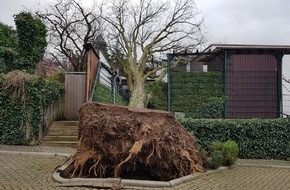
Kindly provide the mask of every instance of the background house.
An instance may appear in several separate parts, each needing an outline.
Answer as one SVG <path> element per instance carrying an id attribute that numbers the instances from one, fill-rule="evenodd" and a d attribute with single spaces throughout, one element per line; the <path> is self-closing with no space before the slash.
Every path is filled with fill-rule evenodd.
<path id="1" fill-rule="evenodd" d="M 224 118 L 273 118 L 282 117 L 283 113 L 282 78 L 282 70 L 283 56 L 289 54 L 290 54 L 290 46 L 268 45 L 246 45 L 214 44 L 206 48 L 204 52 L 213 52 L 209 55 L 202 55 L 197 58 L 197 61 L 200 61 L 207 65 L 208 71 L 219 71 L 223 73 L 224 92 L 227 97 L 224 114 Z"/>

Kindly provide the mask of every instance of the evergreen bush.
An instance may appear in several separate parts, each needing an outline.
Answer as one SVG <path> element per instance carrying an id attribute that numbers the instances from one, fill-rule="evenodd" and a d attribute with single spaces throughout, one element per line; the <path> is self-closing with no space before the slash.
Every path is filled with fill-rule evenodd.
<path id="1" fill-rule="evenodd" d="M 223 165 L 228 166 L 233 165 L 237 159 L 238 154 L 239 150 L 238 145 L 236 142 L 232 141 L 229 140 L 229 141 L 224 142 L 223 145 L 224 149 L 223 156 Z"/>
<path id="2" fill-rule="evenodd" d="M 220 141 L 224 142 L 228 140 L 233 140 L 238 144 L 239 148 L 239 158 L 256 159 L 286 159 L 290 157 L 290 148 L 288 147 L 290 142 L 290 119 L 244 119 L 236 120 L 214 119 L 181 119 L 180 121 L 183 126 L 196 137 L 197 140 L 201 147 L 209 151 L 210 146 L 213 141 Z"/>
<path id="3" fill-rule="evenodd" d="M 209 160 L 209 167 L 212 169 L 216 169 L 221 166 L 222 166 L 223 158 L 223 152 L 218 150 L 214 150 L 211 154 L 211 156 Z"/>

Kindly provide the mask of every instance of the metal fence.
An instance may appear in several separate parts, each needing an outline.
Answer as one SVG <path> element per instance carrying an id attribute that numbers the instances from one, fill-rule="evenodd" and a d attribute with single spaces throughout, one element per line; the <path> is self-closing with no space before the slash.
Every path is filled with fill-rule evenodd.
<path id="1" fill-rule="evenodd" d="M 224 93 L 224 82 L 223 63 L 221 59 L 216 59 L 214 65 L 213 63 L 209 69 L 208 65 L 203 62 L 196 59 L 196 55 L 208 55 L 201 53 L 188 53 L 176 54 L 168 54 L 168 67 L 167 67 L 170 72 L 167 73 L 167 110 L 174 113 L 178 117 L 207 118 L 222 118 L 224 115 L 225 98 Z M 171 65 L 174 58 L 179 56 L 186 57 L 190 61 L 185 65 L 181 65 L 171 69 Z"/>
<path id="2" fill-rule="evenodd" d="M 226 98 L 224 106 L 224 112 L 223 117 L 231 119 L 240 118 L 268 118 L 287 117 L 290 113 L 290 90 L 282 92 L 281 69 L 281 59 L 270 54 L 257 54 L 246 52 L 242 53 L 237 51 L 232 51 L 229 53 L 226 52 L 219 54 L 219 56 L 214 55 L 207 57 L 203 54 L 198 60 L 203 66 L 207 64 L 207 72 L 215 72 L 217 71 L 221 73 L 221 85 L 223 85 L 223 94 Z M 202 93 L 198 97 L 198 92 L 203 92 L 205 88 L 198 88 L 190 81 L 183 79 L 183 84 L 179 89 L 179 95 L 177 94 L 174 101 L 173 93 L 178 88 L 174 86 L 171 76 L 173 72 L 169 72 L 168 79 L 168 103 L 169 111 L 173 112 L 182 110 L 179 105 L 179 110 L 174 110 L 174 104 L 182 104 L 196 106 L 195 102 L 207 95 Z M 192 72 L 191 65 L 189 64 L 186 66 L 180 67 L 180 69 Z M 174 56 L 184 56 L 184 54 L 181 55 L 177 54 L 171 54 L 169 57 L 169 61 L 168 68 L 170 68 L 170 62 Z M 203 107 L 207 109 L 213 108 L 215 106 L 208 104 L 204 104 Z M 200 71 L 202 67 L 198 63 L 195 68 Z M 208 90 L 211 90 L 210 81 L 203 81 L 208 83 Z M 189 93 L 197 94 L 195 96 L 185 96 Z M 182 112 L 188 112 L 184 108 Z M 192 54 L 185 54 L 187 56 Z M 189 92 L 193 90 L 196 92 Z"/>
<path id="3" fill-rule="evenodd" d="M 120 85 L 118 81 L 120 79 L 116 76 L 117 72 L 113 70 L 103 62 L 99 62 L 100 66 L 95 80 L 92 97 L 92 101 L 107 103 L 117 104 L 122 105 L 127 105 L 130 95 L 130 93 Z"/>

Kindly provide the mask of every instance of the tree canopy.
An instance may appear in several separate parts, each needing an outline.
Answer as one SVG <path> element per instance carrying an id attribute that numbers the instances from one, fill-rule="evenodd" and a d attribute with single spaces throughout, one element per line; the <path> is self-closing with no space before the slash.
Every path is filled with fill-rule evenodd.
<path id="1" fill-rule="evenodd" d="M 6 70 L 10 70 L 14 67 L 13 64 L 14 64 L 17 53 L 16 46 L 17 48 L 17 39 L 16 32 L 12 27 L 2 23 L 0 23 L 0 72 L 5 72 Z"/>
<path id="2" fill-rule="evenodd" d="M 135 107 L 144 107 L 151 95 L 145 92 L 145 85 L 148 78 L 155 74 L 155 80 L 162 79 L 166 71 L 166 64 L 160 60 L 158 61 L 154 60 L 154 55 L 161 53 L 165 53 L 173 50 L 178 51 L 185 50 L 189 51 L 194 50 L 203 43 L 203 36 L 201 30 L 202 21 L 197 18 L 199 13 L 195 5 L 195 0 L 179 0 L 169 1 L 142 0 L 137 2 L 128 0 L 112 0 L 107 4 L 101 6 L 102 18 L 108 23 L 105 31 L 109 47 L 111 47 L 112 53 L 121 66 L 126 75 L 128 86 L 131 93 L 131 97 L 129 105 Z M 115 53 L 116 47 L 118 43 L 118 53 Z"/>
<path id="3" fill-rule="evenodd" d="M 14 16 L 14 20 L 16 25 L 16 29 L 18 41 L 18 54 L 19 56 L 17 61 L 18 63 L 18 69 L 25 70 L 29 72 L 34 72 L 37 63 L 42 60 L 44 55 L 47 44 L 46 39 L 46 32 L 47 32 L 45 24 L 38 18 L 33 17 L 30 12 L 22 12 Z"/>
<path id="4" fill-rule="evenodd" d="M 41 20 L 35 17 L 29 12 L 22 12 L 14 16 L 15 26 L 16 24 L 16 31 L 10 26 L 0 23 L 0 72 L 6 72 L 17 69 L 20 70 L 24 70 L 31 73 L 35 72 L 36 64 L 42 60 L 44 55 L 47 44 L 46 39 L 46 28 L 44 24 Z"/>
<path id="5" fill-rule="evenodd" d="M 68 71 L 83 71 L 86 69 L 84 60 L 83 49 L 83 45 L 90 42 L 93 42 L 95 38 L 99 36 L 101 23 L 100 25 L 99 15 L 96 12 L 95 5 L 90 8 L 86 8 L 82 5 L 80 1 L 74 0 L 58 0 L 56 4 L 46 7 L 44 12 L 37 12 L 37 15 L 41 17 L 46 24 L 48 29 L 49 37 L 49 45 L 53 50 L 49 52 L 50 56 L 64 69 Z M 64 60 L 69 60 L 69 64 L 65 64 L 68 63 Z"/>
<path id="6" fill-rule="evenodd" d="M 115 68 L 118 67 L 124 72 L 131 95 L 129 105 L 135 107 L 145 107 L 151 96 L 150 93 L 145 91 L 145 86 L 148 78 L 153 78 L 158 81 L 162 79 L 166 73 L 166 63 L 157 58 L 160 54 L 172 51 L 193 51 L 203 43 L 203 35 L 201 29 L 202 19 L 197 18 L 199 13 L 195 4 L 195 0 L 142 0 L 138 1 L 126 0 L 110 0 L 96 3 L 92 6 L 88 8 L 83 7 L 79 0 L 70 1 L 66 0 L 58 0 L 57 3 L 47 8 L 45 12 L 40 12 L 36 13 L 46 22 L 51 37 L 49 42 L 55 51 L 51 53 L 52 57 L 56 59 L 62 67 L 68 70 L 72 68 L 75 71 L 85 71 L 85 65 L 82 45 L 89 42 L 103 49 L 107 49 Z M 63 57 L 73 66 L 69 68 L 63 65 Z"/>

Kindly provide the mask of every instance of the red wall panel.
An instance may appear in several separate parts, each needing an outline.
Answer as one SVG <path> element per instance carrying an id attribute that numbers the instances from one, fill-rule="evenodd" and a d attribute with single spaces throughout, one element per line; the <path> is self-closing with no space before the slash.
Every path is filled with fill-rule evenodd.
<path id="1" fill-rule="evenodd" d="M 264 54 L 235 54 L 228 57 L 227 61 L 226 72 L 227 92 L 226 92 L 228 100 L 226 106 L 227 115 L 225 116 L 228 118 L 277 118 L 277 60 L 274 55 Z"/>

